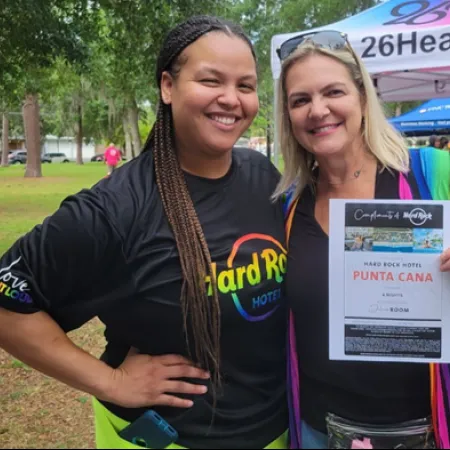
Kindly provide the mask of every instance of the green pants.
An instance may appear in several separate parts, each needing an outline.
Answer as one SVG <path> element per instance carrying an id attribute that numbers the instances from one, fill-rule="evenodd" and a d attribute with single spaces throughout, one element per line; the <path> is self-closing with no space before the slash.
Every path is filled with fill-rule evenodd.
<path id="1" fill-rule="evenodd" d="M 93 404 L 95 419 L 96 443 L 97 449 L 142 449 L 142 447 L 133 444 L 121 438 L 118 433 L 130 423 L 116 416 L 103 406 L 99 401 L 94 398 L 93 400 Z M 266 449 L 287 449 L 288 445 L 287 432 L 286 432 L 267 446 Z M 170 449 L 183 449 L 185 448 L 175 444 L 172 444 L 165 448 Z"/>

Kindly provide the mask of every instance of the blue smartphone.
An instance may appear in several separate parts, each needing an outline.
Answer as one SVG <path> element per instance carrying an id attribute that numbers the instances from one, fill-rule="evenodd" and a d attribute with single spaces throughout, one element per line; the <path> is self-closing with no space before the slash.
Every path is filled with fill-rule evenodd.
<path id="1" fill-rule="evenodd" d="M 119 432 L 119 436 L 123 439 L 135 445 L 152 449 L 162 449 L 177 441 L 178 437 L 177 431 L 172 427 L 158 414 L 154 410 L 149 410 L 121 431 Z"/>

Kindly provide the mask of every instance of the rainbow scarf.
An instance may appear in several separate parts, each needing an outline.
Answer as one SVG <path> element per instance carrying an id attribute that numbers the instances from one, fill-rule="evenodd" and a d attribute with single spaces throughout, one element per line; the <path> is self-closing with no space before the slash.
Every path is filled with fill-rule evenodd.
<path id="1" fill-rule="evenodd" d="M 450 366 L 446 364 L 430 364 L 430 389 L 433 423 L 436 441 L 438 448 L 450 448 L 449 423 L 450 425 Z M 288 338 L 288 361 L 287 365 L 288 387 L 289 420 L 290 428 L 290 449 L 297 449 L 301 448 L 301 422 L 300 399 L 300 379 L 298 367 L 298 357 L 296 347 L 296 343 L 294 319 L 291 309 L 289 313 Z M 297 203 L 299 199 L 293 197 L 293 189 L 285 195 L 284 211 L 285 213 L 287 242 L 289 242 L 290 233 Z M 409 185 L 405 177 L 401 174 L 399 178 L 399 195 L 401 199 L 407 200 L 414 199 Z"/>
<path id="2" fill-rule="evenodd" d="M 419 150 L 421 169 L 432 198 L 435 200 L 450 200 L 450 152 L 446 150 L 442 150 L 431 147 L 424 147 Z"/>

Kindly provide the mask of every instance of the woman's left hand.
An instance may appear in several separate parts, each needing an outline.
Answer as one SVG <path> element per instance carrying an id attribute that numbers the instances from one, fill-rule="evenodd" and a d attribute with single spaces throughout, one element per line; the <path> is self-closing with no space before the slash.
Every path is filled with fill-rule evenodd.
<path id="1" fill-rule="evenodd" d="M 441 258 L 441 263 L 440 270 L 443 272 L 450 272 L 450 248 L 447 248 L 442 254 L 440 260 Z"/>

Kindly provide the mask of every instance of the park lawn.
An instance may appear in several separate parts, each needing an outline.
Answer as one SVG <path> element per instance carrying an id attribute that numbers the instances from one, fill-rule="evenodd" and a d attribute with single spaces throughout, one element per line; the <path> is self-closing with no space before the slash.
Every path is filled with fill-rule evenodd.
<path id="1" fill-rule="evenodd" d="M 93 418 L 89 396 L 77 391 L 38 373 L 0 350 L 0 448 L 95 448 L 94 438 Z M 83 166 L 72 164 L 55 164 L 43 165 L 43 177 L 39 179 L 27 179 L 23 178 L 24 166 L 14 166 L 0 169 L 0 255 L 4 253 L 18 238 L 55 211 L 64 198 L 84 188 L 89 188 L 105 175 L 106 169 L 103 163 L 90 163 Z M 98 357 L 104 348 L 103 325 L 95 319 L 70 335 L 77 345 Z"/>
<path id="2" fill-rule="evenodd" d="M 23 178 L 24 166 L 18 165 L 0 169 L 0 255 L 4 253 L 15 240 L 56 210 L 63 199 L 69 195 L 77 192 L 83 188 L 89 188 L 105 175 L 106 167 L 100 163 L 90 163 L 82 166 L 78 166 L 74 164 L 43 164 L 43 178 Z"/>

